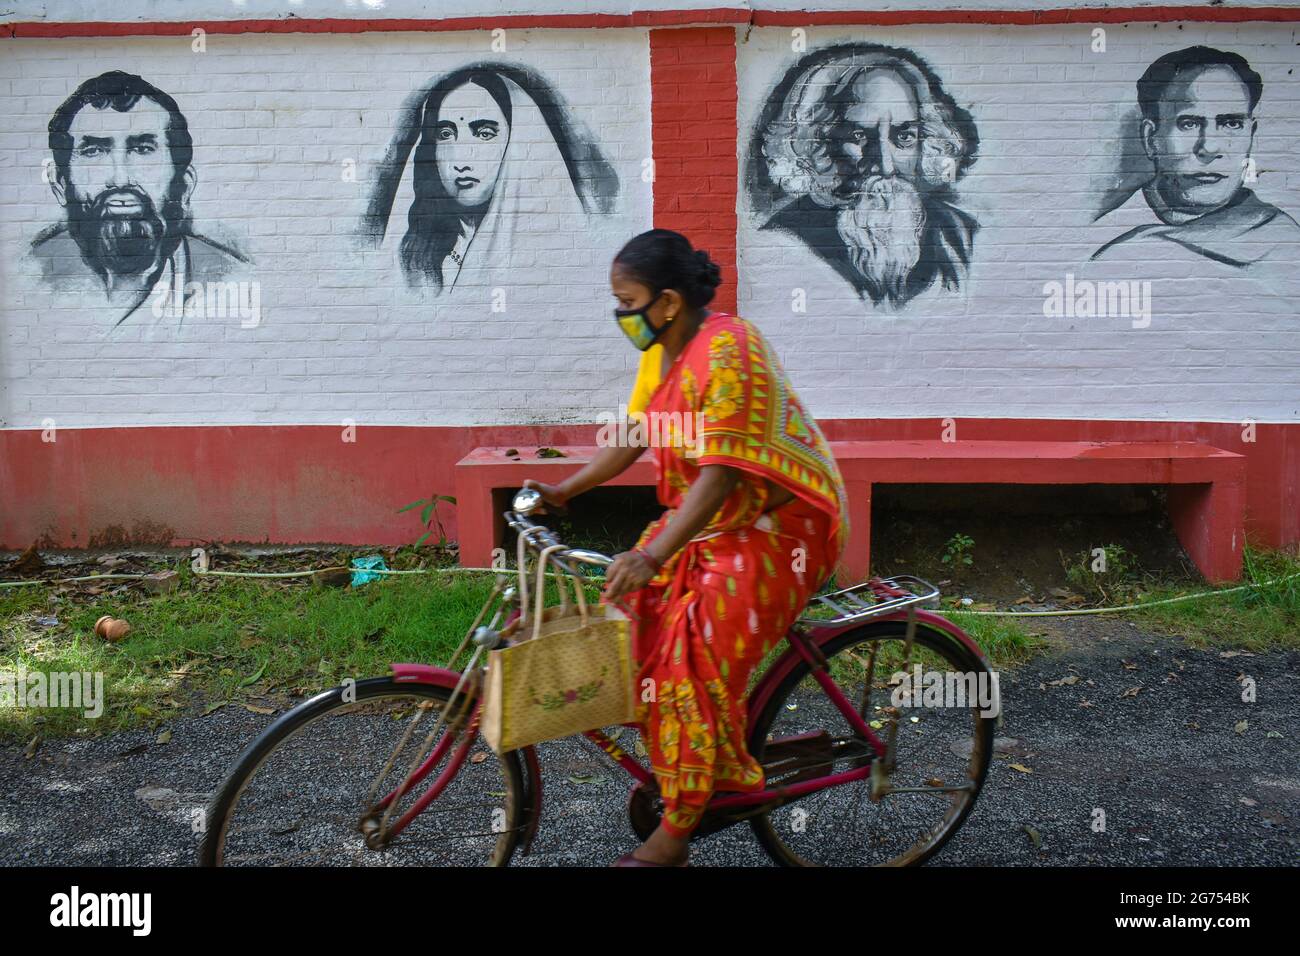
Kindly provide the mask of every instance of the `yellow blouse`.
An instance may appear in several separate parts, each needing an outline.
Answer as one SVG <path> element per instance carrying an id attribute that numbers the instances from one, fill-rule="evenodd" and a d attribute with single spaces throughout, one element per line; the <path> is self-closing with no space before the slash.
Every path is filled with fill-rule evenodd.
<path id="1" fill-rule="evenodd" d="M 661 383 L 664 351 L 662 345 L 654 344 L 642 354 L 632 391 L 627 403 L 629 414 L 641 413 L 645 411 L 650 399 Z"/>

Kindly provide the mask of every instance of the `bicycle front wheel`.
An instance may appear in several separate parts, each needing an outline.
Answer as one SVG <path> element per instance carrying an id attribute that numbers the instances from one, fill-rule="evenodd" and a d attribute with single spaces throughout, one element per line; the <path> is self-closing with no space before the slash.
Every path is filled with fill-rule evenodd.
<path id="1" fill-rule="evenodd" d="M 517 751 L 497 757 L 478 733 L 459 767 L 451 767 L 464 733 L 439 747 L 464 703 L 463 694 L 431 744 L 437 765 L 399 800 L 389 821 L 396 821 L 434 783 L 445 785 L 439 795 L 390 842 L 375 850 L 368 842 L 362 820 L 379 799 L 396 792 L 447 706 L 452 691 L 441 686 L 395 681 L 391 677 L 366 680 L 324 692 L 284 714 L 247 748 L 209 806 L 198 860 L 204 866 L 267 865 L 311 866 L 506 865 L 518 844 L 527 811 L 521 761 Z"/>
<path id="2" fill-rule="evenodd" d="M 873 793 L 871 778 L 818 790 L 750 820 L 754 832 L 774 861 L 785 866 L 917 865 L 934 855 L 957 831 L 973 807 L 990 763 L 996 719 L 972 699 L 969 706 L 893 707 L 889 679 L 904 666 L 905 622 L 888 621 L 844 633 L 821 645 L 831 677 L 856 710 L 862 711 L 877 737 L 887 742 L 891 722 L 897 722 L 895 765 L 884 787 Z M 857 733 L 800 661 L 777 689 L 751 727 L 750 752 L 768 769 L 768 789 L 881 764 L 865 737 Z M 976 676 L 975 684 L 989 684 L 987 665 L 947 633 L 917 624 L 910 661 L 928 673 Z"/>

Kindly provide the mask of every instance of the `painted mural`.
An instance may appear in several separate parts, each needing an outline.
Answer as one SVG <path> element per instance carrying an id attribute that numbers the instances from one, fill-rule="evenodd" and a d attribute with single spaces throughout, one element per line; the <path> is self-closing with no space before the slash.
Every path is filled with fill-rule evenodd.
<path id="1" fill-rule="evenodd" d="M 618 177 L 593 136 L 582 126 L 550 83 L 532 69 L 506 63 L 480 62 L 448 72 L 408 98 L 372 189 L 360 232 L 369 245 L 380 246 L 389 230 L 399 186 L 409 164 L 413 194 L 399 251 L 401 269 L 409 285 L 438 293 L 454 289 L 464 273 L 477 264 L 511 268 L 540 264 L 521 254 L 530 241 L 529 217 L 598 215 L 612 212 L 619 188 Z"/>
<path id="2" fill-rule="evenodd" d="M 239 250 L 193 231 L 189 203 L 199 181 L 193 161 L 194 149 L 186 118 L 173 98 L 139 76 L 112 70 L 85 81 L 58 107 L 48 124 L 48 142 L 53 161 L 52 192 L 63 211 L 62 220 L 43 229 L 32 242 L 30 254 L 37 261 L 43 282 L 58 292 L 95 292 L 117 314 L 116 325 L 152 311 L 139 309 L 151 297 L 181 300 L 177 317 L 184 318 L 184 300 L 210 281 L 217 281 L 249 261 Z"/>
<path id="3" fill-rule="evenodd" d="M 1241 55 L 1200 45 L 1165 54 L 1152 63 L 1137 82 L 1137 111 L 1131 115 L 1115 187 L 1102 197 L 1100 223 L 1141 221 L 1099 247 L 1091 259 L 1143 262 L 1172 257 L 1204 260 L 1241 270 L 1284 254 L 1295 258 L 1300 247 L 1300 226 L 1289 214 L 1257 197 L 1247 184 L 1256 180 L 1253 152 L 1259 124 L 1255 114 L 1264 91 L 1262 78 Z"/>
<path id="4" fill-rule="evenodd" d="M 898 309 L 932 286 L 957 291 L 967 277 L 979 222 L 962 208 L 954 187 L 975 161 L 980 140 L 971 114 L 954 101 L 930 67 L 910 50 L 864 43 L 846 43 L 815 50 L 794 63 L 768 97 L 749 146 L 746 184 L 754 210 L 763 218 L 762 229 L 780 230 L 800 240 L 873 305 Z"/>

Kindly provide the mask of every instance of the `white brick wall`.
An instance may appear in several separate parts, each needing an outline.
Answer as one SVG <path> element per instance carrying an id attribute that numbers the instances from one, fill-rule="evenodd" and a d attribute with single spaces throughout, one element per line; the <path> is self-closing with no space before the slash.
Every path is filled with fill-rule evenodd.
<path id="1" fill-rule="evenodd" d="M 505 58 L 533 66 L 553 82 L 617 167 L 622 189 L 616 212 L 582 233 L 551 221 L 556 252 L 548 268 L 522 270 L 507 291 L 506 312 L 492 312 L 486 289 L 424 299 L 407 291 L 392 251 L 409 203 L 409 185 L 399 194 L 389 243 L 379 252 L 359 249 L 351 234 L 364 207 L 371 166 L 382 156 L 403 98 L 434 76 L 477 58 L 494 58 L 487 33 L 208 36 L 206 54 L 192 53 L 189 37 L 7 41 L 0 65 L 0 164 L 0 427 L 168 424 L 370 423 L 450 425 L 593 419 L 625 398 L 636 356 L 618 336 L 609 317 L 608 262 L 623 240 L 651 225 L 651 187 L 640 178 L 650 148 L 648 48 L 645 30 L 510 31 Z M 740 310 L 773 338 L 801 393 L 820 417 L 985 416 L 1300 421 L 1300 328 L 1294 287 L 1155 262 L 1136 277 L 1153 281 L 1151 327 L 1134 330 L 1128 318 L 1048 319 L 1042 313 L 1044 283 L 1079 274 L 1090 252 L 1120 230 L 1090 221 L 1098 183 L 1108 170 L 1120 117 L 1134 106 L 1134 82 L 1153 58 L 1198 42 L 1241 53 L 1265 79 L 1256 149 L 1259 196 L 1300 218 L 1300 76 L 1291 25 L 1107 25 L 1107 53 L 1090 52 L 1091 25 L 1040 28 L 967 26 L 810 29 L 809 48 L 844 39 L 868 40 L 912 49 L 927 60 L 959 103 L 971 109 L 981 136 L 980 159 L 959 186 L 964 206 L 981 221 L 971 278 L 963 294 L 923 296 L 895 315 L 864 306 L 840 279 L 788 237 L 757 231 L 743 189 L 740 196 Z M 116 315 L 96 301 L 51 297 L 23 257 L 34 235 L 61 213 L 42 177 L 49 115 L 81 81 L 112 68 L 138 73 L 175 97 L 191 125 L 199 180 L 192 206 L 198 231 L 242 247 L 261 290 L 262 324 L 246 330 L 237 318 L 187 324 L 178 331 L 107 330 Z M 755 28 L 739 46 L 740 148 L 743 156 L 761 101 L 792 58 L 786 29 Z M 807 314 L 791 313 L 791 291 L 807 289 Z M 340 175 L 347 159 L 357 162 L 357 183 Z"/>
<path id="2" fill-rule="evenodd" d="M 617 334 L 609 313 L 608 262 L 623 241 L 650 226 L 652 194 L 640 171 L 649 150 L 648 38 L 645 30 L 511 31 L 505 53 L 491 51 L 488 32 L 208 36 L 206 53 L 192 53 L 190 37 L 7 41 L 0 65 L 0 163 L 7 171 L 0 188 L 0 426 L 32 427 L 51 417 L 62 426 L 270 423 L 466 424 L 591 419 L 593 409 L 617 406 L 633 373 L 635 356 Z M 411 197 L 409 173 L 398 196 L 385 245 L 379 252 L 359 247 L 352 234 L 365 207 L 373 164 L 382 158 L 403 100 L 434 77 L 479 58 L 524 63 L 547 78 L 591 131 L 619 175 L 620 192 L 612 215 L 593 215 L 590 230 L 573 217 L 545 214 L 530 217 L 528 227 L 553 257 L 541 268 L 520 268 L 505 291 L 505 312 L 494 312 L 489 289 L 458 284 L 452 294 L 421 296 L 408 290 L 395 259 Z M 185 322 L 179 330 L 148 331 L 136 321 L 150 312 L 147 303 L 120 329 L 108 331 L 121 311 L 105 308 L 101 297 L 52 296 L 24 257 L 35 234 L 62 214 L 42 176 L 50 115 L 82 81 L 115 68 L 140 75 L 176 99 L 191 128 L 198 180 L 191 205 L 197 232 L 238 246 L 253 259 L 249 275 L 261 284 L 261 323 L 247 330 L 239 317 Z M 343 178 L 344 160 L 356 161 L 356 182 Z"/>
<path id="3" fill-rule="evenodd" d="M 1258 196 L 1300 219 L 1300 57 L 1292 24 L 1186 24 L 1106 25 L 1106 53 L 1091 53 L 1092 25 L 1042 28 L 974 26 L 818 28 L 807 31 L 807 49 L 850 40 L 908 48 L 929 62 L 957 103 L 972 111 L 981 139 L 980 158 L 958 185 L 963 207 L 980 221 L 969 285 L 959 294 L 922 296 L 892 314 L 862 303 L 836 273 L 784 234 L 760 230 L 741 190 L 739 310 L 767 331 L 814 414 L 825 417 L 997 417 L 1300 422 L 1300 284 L 1278 276 L 1253 281 L 1204 261 L 1191 266 L 1158 260 L 1124 273 L 1111 267 L 1104 276 L 1151 280 L 1152 324 L 1137 330 L 1128 318 L 1044 318 L 1043 284 L 1086 274 L 1083 264 L 1097 247 L 1126 230 L 1090 221 L 1098 185 L 1110 169 L 1121 115 L 1136 107 L 1135 83 L 1154 58 L 1199 43 L 1242 54 L 1265 81 L 1255 147 Z M 788 28 L 753 29 L 739 53 L 741 157 L 765 97 L 796 57 Z M 807 291 L 807 314 L 792 312 L 792 289 Z M 1300 274 L 1300 247 L 1291 250 L 1289 276 Z"/>

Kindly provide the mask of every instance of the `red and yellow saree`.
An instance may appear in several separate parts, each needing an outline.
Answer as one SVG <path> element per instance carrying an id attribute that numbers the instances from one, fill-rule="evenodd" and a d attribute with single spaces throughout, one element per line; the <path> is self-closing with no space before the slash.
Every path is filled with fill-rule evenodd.
<path id="1" fill-rule="evenodd" d="M 713 313 L 703 324 L 652 392 L 641 382 L 630 404 L 634 413 L 645 412 L 652 434 L 672 434 L 676 439 L 654 447 L 659 469 L 658 498 L 669 511 L 646 529 L 637 545 L 644 546 L 661 532 L 705 465 L 725 465 L 740 470 L 741 479 L 708 525 L 666 563 L 654 580 L 629 597 L 637 617 L 636 656 L 641 665 L 639 686 L 653 688 L 653 700 L 643 701 L 638 716 L 665 809 L 663 826 L 676 837 L 692 832 L 714 790 L 753 791 L 764 787 L 763 770 L 746 748 L 746 691 L 753 668 L 780 639 L 814 592 L 829 578 L 847 535 L 846 499 L 840 474 L 821 431 L 796 398 L 773 351 L 752 324 L 726 313 Z M 786 488 L 795 498 L 769 511 L 766 506 L 774 488 Z"/>

